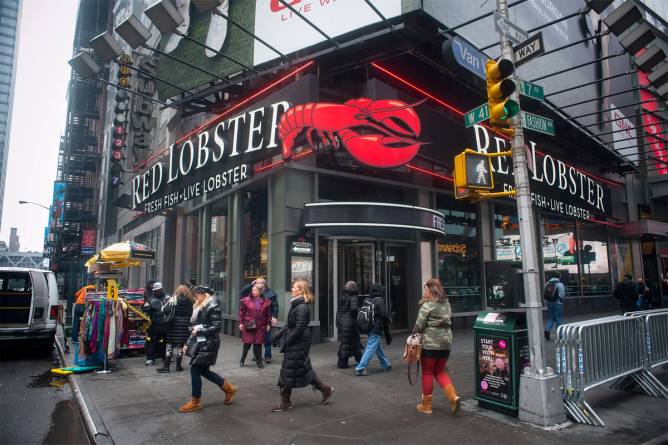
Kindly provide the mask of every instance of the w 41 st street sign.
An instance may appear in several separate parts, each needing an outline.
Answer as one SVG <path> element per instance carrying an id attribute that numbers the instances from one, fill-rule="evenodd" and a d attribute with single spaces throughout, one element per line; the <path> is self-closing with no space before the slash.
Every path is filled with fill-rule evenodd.
<path id="1" fill-rule="evenodd" d="M 464 114 L 465 126 L 467 128 L 472 126 L 478 123 L 489 119 L 489 110 L 488 105 L 489 104 L 485 103 L 469 111 Z"/>

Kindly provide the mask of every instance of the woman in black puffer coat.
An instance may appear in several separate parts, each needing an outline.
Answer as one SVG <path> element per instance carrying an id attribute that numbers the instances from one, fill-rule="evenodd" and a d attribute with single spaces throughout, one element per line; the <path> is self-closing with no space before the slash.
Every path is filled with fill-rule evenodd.
<path id="1" fill-rule="evenodd" d="M 237 387 L 224 380 L 221 376 L 209 369 L 216 361 L 220 344 L 219 333 L 222 323 L 222 317 L 218 302 L 212 295 L 213 291 L 206 286 L 201 285 L 194 288 L 195 302 L 191 319 L 191 337 L 184 352 L 191 357 L 190 366 L 191 374 L 192 396 L 191 400 L 179 408 L 179 412 L 189 412 L 201 409 L 202 376 L 221 388 L 225 393 L 224 405 L 229 405 L 237 391 Z M 188 347 L 193 349 L 188 352 Z"/>
<path id="2" fill-rule="evenodd" d="M 333 393 L 334 388 L 323 383 L 316 374 L 312 368 L 309 354 L 311 342 L 311 332 L 309 328 L 310 316 L 310 304 L 314 298 L 306 280 L 298 279 L 293 283 L 291 304 L 287 318 L 287 323 L 277 336 L 273 343 L 282 342 L 281 351 L 284 355 L 278 383 L 281 396 L 281 403 L 271 409 L 274 413 L 292 408 L 290 399 L 292 388 L 304 387 L 310 384 L 322 393 L 321 404 L 326 404 Z"/>
<path id="3" fill-rule="evenodd" d="M 359 308 L 358 306 L 357 285 L 354 281 L 348 281 L 344 286 L 342 294 L 338 299 L 337 325 L 340 344 L 338 355 L 337 368 L 348 368 L 349 357 L 354 356 L 358 363 L 363 355 L 359 334 L 356 327 L 356 321 Z"/>
<path id="4" fill-rule="evenodd" d="M 176 371 L 183 371 L 182 365 L 183 347 L 190 336 L 190 319 L 192 315 L 194 299 L 187 285 L 179 285 L 174 292 L 174 295 L 166 303 L 170 305 L 175 305 L 174 312 L 174 317 L 172 323 L 167 326 L 165 335 L 166 343 L 166 349 L 163 367 L 157 369 L 156 371 L 160 373 L 168 373 L 173 356 L 176 355 Z"/>

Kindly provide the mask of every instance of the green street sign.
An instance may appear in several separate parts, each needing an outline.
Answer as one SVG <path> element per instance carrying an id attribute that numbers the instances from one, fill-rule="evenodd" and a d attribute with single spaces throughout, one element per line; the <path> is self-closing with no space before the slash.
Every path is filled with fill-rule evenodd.
<path id="1" fill-rule="evenodd" d="M 467 128 L 472 126 L 478 123 L 489 119 L 489 110 L 488 105 L 489 104 L 485 103 L 469 111 L 464 114 L 465 126 Z"/>
<path id="2" fill-rule="evenodd" d="M 551 119 L 536 115 L 526 112 L 522 112 L 522 125 L 524 128 L 553 136 L 555 135 L 554 127 L 554 123 Z"/>
<path id="3" fill-rule="evenodd" d="M 516 82 L 518 91 L 520 94 L 540 101 L 544 101 L 544 90 L 542 86 L 519 79 Z"/>

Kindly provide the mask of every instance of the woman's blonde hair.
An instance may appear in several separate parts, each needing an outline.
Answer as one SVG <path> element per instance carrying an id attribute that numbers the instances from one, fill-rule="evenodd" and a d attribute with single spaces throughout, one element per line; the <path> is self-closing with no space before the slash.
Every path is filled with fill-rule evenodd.
<path id="1" fill-rule="evenodd" d="M 298 279 L 293 282 L 293 286 L 297 286 L 299 290 L 301 295 L 303 295 L 306 303 L 309 304 L 314 301 L 314 296 L 309 286 L 307 281 L 303 279 Z"/>
<path id="2" fill-rule="evenodd" d="M 196 323 L 200 310 L 205 307 L 213 300 L 213 295 L 212 297 L 209 293 L 205 293 L 206 297 L 200 302 L 198 302 L 195 298 L 195 301 L 193 307 L 193 312 L 190 320 L 192 324 Z"/>
<path id="3" fill-rule="evenodd" d="M 429 297 L 425 297 L 420 300 L 419 304 L 429 301 L 444 302 L 448 300 L 439 279 L 433 278 L 427 281 L 424 286 L 429 290 Z"/>
<path id="4" fill-rule="evenodd" d="M 174 292 L 174 297 L 178 298 L 179 295 L 183 296 L 189 300 L 191 304 L 194 304 L 195 299 L 194 298 L 187 285 L 182 284 L 178 286 L 177 287 Z"/>

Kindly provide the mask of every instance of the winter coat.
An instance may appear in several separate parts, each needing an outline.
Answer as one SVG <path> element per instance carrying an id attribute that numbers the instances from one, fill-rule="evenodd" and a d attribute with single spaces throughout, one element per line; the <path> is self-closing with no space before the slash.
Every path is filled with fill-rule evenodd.
<path id="1" fill-rule="evenodd" d="M 422 347 L 426 350 L 450 350 L 452 342 L 451 319 L 451 308 L 447 300 L 440 302 L 433 300 L 427 300 L 422 303 L 419 310 L 417 319 L 412 332 L 422 333 Z"/>
<path id="2" fill-rule="evenodd" d="M 190 365 L 197 365 L 210 366 L 215 364 L 217 359 L 218 351 L 220 344 L 219 333 L 222 323 L 222 315 L 216 299 L 214 299 L 199 311 L 196 321 L 192 326 L 203 325 L 197 332 L 197 336 L 201 336 L 205 337 L 205 341 L 197 343 L 197 351 L 194 357 L 191 358 Z"/>
<path id="3" fill-rule="evenodd" d="M 306 386 L 314 382 L 315 373 L 312 368 L 309 353 L 311 342 L 311 332 L 309 328 L 310 314 L 310 307 L 305 301 L 303 295 L 292 300 L 282 338 L 283 341 L 281 351 L 284 355 L 278 382 L 278 387 L 293 388 L 297 388 Z"/>
<path id="4" fill-rule="evenodd" d="M 256 304 L 256 299 L 249 296 L 241 299 L 238 318 L 239 324 L 244 324 L 254 319 L 256 323 L 256 329 L 252 330 L 246 330 L 242 331 L 242 343 L 264 344 L 265 340 L 266 327 L 271 322 L 270 307 L 270 303 L 267 299 L 259 297 L 261 303 L 259 309 Z"/>
<path id="5" fill-rule="evenodd" d="M 359 356 L 362 351 L 359 335 L 357 331 L 356 324 L 357 314 L 359 309 L 358 302 L 358 298 L 356 294 L 352 294 L 345 292 L 339 297 L 338 304 L 338 309 L 336 321 L 337 325 L 340 344 L 338 354 L 339 357 L 346 359 L 352 356 Z"/>
<path id="6" fill-rule="evenodd" d="M 144 305 L 144 313 L 152 320 L 151 329 L 155 332 L 164 332 L 167 330 L 167 326 L 166 326 L 157 322 L 160 320 L 164 304 L 169 297 L 163 294 L 159 296 L 154 295 L 149 298 L 148 303 Z"/>
<path id="7" fill-rule="evenodd" d="M 631 280 L 624 278 L 621 282 L 617 284 L 613 293 L 613 296 L 620 301 L 620 306 L 624 312 L 636 311 L 636 303 L 638 299 L 638 293 L 636 284 Z"/>
<path id="8" fill-rule="evenodd" d="M 190 336 L 190 319 L 192 315 L 193 307 L 192 302 L 182 295 L 177 296 L 179 297 L 173 296 L 170 301 L 170 305 L 176 303 L 173 322 L 168 326 L 165 336 L 167 342 L 177 344 L 186 342 Z"/>
<path id="9" fill-rule="evenodd" d="M 266 298 L 270 303 L 270 313 L 273 318 L 278 318 L 279 314 L 279 309 L 278 298 L 276 294 L 269 287 L 265 287 L 261 293 L 262 297 Z M 251 295 L 252 287 L 253 286 L 252 282 L 242 288 L 239 294 L 240 298 L 243 298 Z"/>

